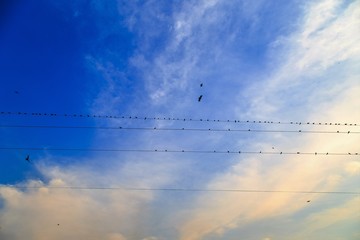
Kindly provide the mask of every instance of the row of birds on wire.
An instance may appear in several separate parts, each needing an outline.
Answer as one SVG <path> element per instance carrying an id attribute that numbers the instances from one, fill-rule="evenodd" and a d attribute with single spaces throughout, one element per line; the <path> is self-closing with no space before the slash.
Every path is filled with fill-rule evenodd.
<path id="1" fill-rule="evenodd" d="M 336 126 L 349 126 L 353 127 L 360 126 L 360 124 L 352 123 L 344 123 L 322 122 L 312 122 L 308 121 L 304 122 L 300 121 L 289 121 L 291 122 L 279 121 L 245 120 L 231 120 L 211 119 L 207 118 L 203 119 L 201 118 L 197 119 L 189 118 L 160 117 L 149 117 L 127 116 L 105 115 L 83 114 L 71 114 L 49 113 L 44 113 L 34 112 L 30 113 L 26 112 L 19 112 L 1 111 L 0 116 L 14 115 L 21 116 L 25 116 L 48 117 L 65 117 L 78 118 L 76 117 L 83 118 L 85 117 L 90 118 L 111 118 L 116 119 L 139 120 L 148 120 L 171 121 L 186 121 L 209 122 L 217 122 L 238 123 L 261 124 L 277 124 L 300 125 L 313 125 Z"/>
<path id="2" fill-rule="evenodd" d="M 319 155 L 329 156 L 327 155 L 338 156 L 353 156 L 353 155 L 357 156 L 360 154 L 357 152 L 350 152 L 346 153 L 344 152 L 340 153 L 324 152 L 287 152 L 279 151 L 281 152 L 274 151 L 268 152 L 266 151 L 234 151 L 226 150 L 228 151 L 222 150 L 178 150 L 156 149 L 99 149 L 95 149 L 89 148 L 91 149 L 73 148 L 43 148 L 37 147 L 39 148 L 0 148 L 2 150 L 28 150 L 32 151 L 34 150 L 39 151 L 43 150 L 52 151 L 85 151 L 108 152 L 128 152 L 159 153 L 195 153 L 212 154 L 210 153 L 219 154 L 249 154 L 272 155 L 278 155 L 276 154 L 285 155 L 315 155 L 315 156 Z M 32 163 L 31 162 L 29 153 L 25 158 L 28 163 Z M 272 147 L 273 151 L 275 147 Z"/>
<path id="3" fill-rule="evenodd" d="M 248 128 L 244 129 L 222 128 L 192 128 L 176 127 L 178 128 L 170 127 L 159 127 L 155 126 L 147 127 L 137 127 L 109 126 L 92 126 L 70 125 L 1 125 L 0 123 L 0 128 L 31 128 L 33 129 L 37 128 L 50 129 L 88 129 L 111 130 L 123 130 L 146 131 L 187 131 L 210 132 L 233 132 L 268 133 L 293 133 L 316 134 L 359 134 L 360 131 L 349 131 L 351 130 L 341 131 L 339 130 L 333 131 L 325 130 L 327 131 L 315 130 L 306 130 L 298 129 L 294 130 L 288 129 L 256 129 Z"/>

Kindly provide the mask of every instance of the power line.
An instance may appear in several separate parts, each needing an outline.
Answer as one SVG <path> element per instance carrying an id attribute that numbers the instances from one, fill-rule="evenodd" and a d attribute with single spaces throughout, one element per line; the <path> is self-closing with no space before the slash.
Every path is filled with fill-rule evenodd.
<path id="1" fill-rule="evenodd" d="M 244 124 L 248 123 L 255 124 L 278 124 L 301 125 L 316 125 L 339 126 L 359 126 L 360 124 L 352 123 L 325 122 L 295 121 L 289 121 L 291 122 L 283 121 L 270 121 L 248 120 L 234 120 L 236 119 L 230 120 L 219 119 L 197 118 L 189 118 L 167 117 L 148 117 L 144 116 L 140 117 L 136 116 L 128 116 L 108 115 L 86 114 L 65 114 L 57 113 L 21 112 L 1 111 L 0 116 L 12 115 L 25 116 L 50 117 L 58 117 L 81 118 L 95 118 L 116 119 L 139 120 L 146 120 L 169 121 L 182 121 L 205 122 L 218 122 L 239 123 Z"/>
<path id="2" fill-rule="evenodd" d="M 185 150 L 151 149 L 112 149 L 90 148 L 58 148 L 36 147 L 0 147 L 0 150 L 17 150 L 40 151 L 79 151 L 102 152 L 125 152 L 160 153 L 183 153 L 206 154 L 249 154 L 272 155 L 323 155 L 344 156 L 359 155 L 359 152 L 346 152 L 348 153 L 343 152 L 339 153 L 325 152 L 299 152 L 301 151 L 293 152 L 285 152 L 281 151 L 279 152 L 271 151 L 273 152 L 265 151 L 257 151 L 219 150 Z"/>
<path id="3" fill-rule="evenodd" d="M 217 189 L 195 188 L 151 188 L 129 187 L 102 187 L 88 186 L 90 187 L 82 186 L 32 186 L 10 185 L 0 185 L 0 188 L 28 189 L 41 189 L 45 188 L 50 189 L 62 189 L 85 190 L 112 190 L 135 191 L 156 191 L 191 192 L 227 192 L 250 193 L 277 193 L 300 194 L 337 194 L 356 195 L 360 194 L 360 192 L 350 191 L 307 191 L 285 190 L 269 190 L 247 189 Z"/>
<path id="4" fill-rule="evenodd" d="M 292 133 L 323 134 L 359 134 L 360 132 L 354 131 L 328 131 L 306 130 L 274 130 L 252 129 L 234 129 L 226 128 L 228 129 L 208 128 L 176 128 L 142 127 L 115 127 L 93 126 L 71 126 L 39 125 L 0 125 L 0 128 L 33 128 L 56 129 L 89 129 L 112 130 L 133 130 L 156 131 L 185 131 L 220 132 L 240 132 L 263 133 Z"/>

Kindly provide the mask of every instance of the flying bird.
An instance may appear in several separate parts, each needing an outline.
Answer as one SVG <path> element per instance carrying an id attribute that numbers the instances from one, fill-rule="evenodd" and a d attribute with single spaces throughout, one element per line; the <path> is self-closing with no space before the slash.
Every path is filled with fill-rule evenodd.
<path id="1" fill-rule="evenodd" d="M 203 87 L 203 83 L 202 84 L 201 82 L 200 87 Z"/>
<path id="2" fill-rule="evenodd" d="M 200 95 L 198 99 L 198 102 L 200 102 L 203 96 L 204 95 Z"/>
<path id="3" fill-rule="evenodd" d="M 20 92 L 15 90 L 14 93 L 16 94 L 20 94 L 18 93 Z"/>
<path id="4" fill-rule="evenodd" d="M 30 156 L 28 154 L 25 159 L 27 161 L 30 163 Z"/>
<path id="5" fill-rule="evenodd" d="M 308 204 L 310 201 L 311 200 L 307 200 Z"/>

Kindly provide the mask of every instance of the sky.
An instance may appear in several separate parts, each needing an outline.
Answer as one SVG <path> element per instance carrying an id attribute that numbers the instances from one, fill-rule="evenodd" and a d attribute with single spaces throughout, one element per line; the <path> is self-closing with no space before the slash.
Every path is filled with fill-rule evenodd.
<path id="1" fill-rule="evenodd" d="M 360 128 L 360 2 L 348 0 L 279 1 L 251 0 L 97 1 L 93 0 L 57 1 L 29 1 L 19 0 L 0 5 L 0 240 L 41 239 L 164 240 L 168 239 L 187 240 L 243 239 L 256 240 L 345 239 L 354 240 L 360 238 Z"/>

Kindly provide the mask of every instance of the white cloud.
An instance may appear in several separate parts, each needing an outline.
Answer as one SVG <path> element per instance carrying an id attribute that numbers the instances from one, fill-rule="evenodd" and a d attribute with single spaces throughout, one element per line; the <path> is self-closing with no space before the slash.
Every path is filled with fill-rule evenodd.
<path id="1" fill-rule="evenodd" d="M 358 2 L 350 2 L 344 7 L 336 1 L 320 1 L 309 5 L 305 8 L 306 14 L 303 21 L 298 30 L 281 43 L 283 48 L 281 53 L 282 61 L 277 62 L 278 68 L 270 78 L 264 82 L 255 82 L 247 95 L 242 94 L 241 98 L 250 100 L 251 105 L 246 115 L 239 111 L 239 116 L 257 116 L 262 119 L 312 119 L 356 122 L 360 118 L 359 103 L 356 96 L 359 89 L 359 83 L 357 77 L 359 73 L 357 62 L 360 58 L 359 44 L 360 40 L 360 32 L 355 30 L 360 24 L 359 16 L 360 6 Z M 209 184 L 208 188 L 258 189 L 277 190 L 332 191 L 337 189 L 346 179 L 345 171 L 352 172 L 356 171 L 356 163 L 344 164 L 344 158 L 340 157 L 325 158 L 321 157 L 294 157 L 286 158 L 276 157 L 269 158 L 265 157 L 242 159 L 228 172 L 213 179 Z M 319 196 L 292 194 L 225 194 L 205 194 L 199 198 L 194 207 L 193 212 L 181 227 L 181 239 L 193 240 L 201 239 L 216 233 L 222 236 L 227 233 L 229 229 L 240 228 L 260 220 L 274 218 L 278 216 L 290 216 L 295 213 L 303 211 L 306 206 L 307 198 L 320 198 Z M 297 149 L 301 146 L 301 151 L 342 151 L 357 152 L 357 144 L 360 140 L 358 136 L 348 136 L 338 137 L 320 135 L 302 136 L 295 139 L 284 135 L 271 143 L 285 149 Z M 344 218 L 338 218 L 333 221 L 341 222 Z M 338 66 L 338 62 L 343 62 L 345 66 Z M 270 139 L 265 137 L 260 142 Z"/>
<path id="2" fill-rule="evenodd" d="M 67 168 L 43 165 L 39 166 L 40 173 L 46 178 L 47 182 L 31 180 L 22 184 L 31 187 L 25 190 L 15 189 L 3 185 L 0 189 L 0 195 L 3 206 L 0 211 L 1 230 L 0 235 L 1 239 L 87 239 L 99 239 L 120 240 L 131 239 L 136 225 L 152 211 L 149 206 L 156 197 L 156 193 L 152 191 L 136 191 L 122 190 L 121 187 L 146 188 L 157 188 L 169 183 L 173 180 L 171 166 L 165 162 L 149 160 L 149 163 L 137 162 L 129 162 L 121 166 L 112 161 L 112 169 L 93 169 L 89 167 L 79 166 Z M 67 186 L 91 188 L 112 187 L 121 189 L 101 190 L 62 188 Z M 145 230 L 138 229 L 136 234 L 139 238 L 147 235 Z"/>
<path id="3" fill-rule="evenodd" d="M 263 82 L 255 82 L 245 95 L 251 99 L 251 107 L 246 115 L 261 117 L 275 115 L 279 116 L 291 107 L 296 111 L 287 111 L 289 114 L 281 117 L 295 116 L 304 117 L 297 114 L 299 107 L 304 111 L 321 111 L 316 107 L 339 96 L 357 84 L 356 75 L 358 71 L 358 62 L 360 54 L 360 49 L 359 45 L 360 35 L 356 29 L 360 24 L 359 16 L 360 12 L 359 2 L 353 1 L 344 6 L 339 5 L 339 1 L 320 1 L 307 6 L 305 11 L 309 13 L 304 16 L 299 29 L 288 37 L 283 37 L 276 43 L 281 45 L 273 53 L 272 59 L 277 58 L 276 64 L 278 68 L 270 78 Z M 261 92 L 256 90 L 261 88 Z"/>

